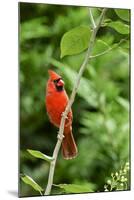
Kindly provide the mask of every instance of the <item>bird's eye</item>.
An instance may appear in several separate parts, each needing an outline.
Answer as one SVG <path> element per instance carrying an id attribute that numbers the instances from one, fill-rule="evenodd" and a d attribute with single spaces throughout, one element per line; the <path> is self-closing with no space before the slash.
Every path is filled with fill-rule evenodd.
<path id="1" fill-rule="evenodd" d="M 56 83 L 60 82 L 58 81 L 62 79 L 60 78 L 52 81 L 55 83 Z"/>

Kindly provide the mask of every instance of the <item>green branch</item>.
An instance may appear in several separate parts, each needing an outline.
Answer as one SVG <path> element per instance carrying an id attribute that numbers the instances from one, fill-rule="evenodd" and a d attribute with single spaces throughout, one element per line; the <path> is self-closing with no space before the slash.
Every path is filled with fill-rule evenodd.
<path id="1" fill-rule="evenodd" d="M 96 28 L 96 24 L 93 17 L 91 8 L 89 8 L 89 14 L 92 25 L 92 28 L 95 29 Z"/>

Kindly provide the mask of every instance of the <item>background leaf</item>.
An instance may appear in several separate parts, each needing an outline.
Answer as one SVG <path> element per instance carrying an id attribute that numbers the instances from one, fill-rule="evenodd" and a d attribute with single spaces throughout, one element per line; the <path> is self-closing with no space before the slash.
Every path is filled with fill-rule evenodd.
<path id="1" fill-rule="evenodd" d="M 122 34 L 129 34 L 129 26 L 128 25 L 123 23 L 120 21 L 115 21 L 108 23 L 107 27 L 108 26 L 114 29 L 118 32 Z"/>
<path id="2" fill-rule="evenodd" d="M 93 185 L 88 183 L 80 185 L 76 184 L 64 184 L 54 185 L 61 188 L 62 189 L 64 189 L 65 193 L 80 193 L 93 192 Z"/>
<path id="3" fill-rule="evenodd" d="M 123 106 L 128 112 L 129 110 L 129 102 L 123 98 L 119 97 L 118 96 L 117 101 L 121 106 Z"/>
<path id="4" fill-rule="evenodd" d="M 110 47 L 107 43 L 102 40 L 99 39 L 95 41 L 95 45 L 94 46 L 92 55 L 96 55 L 101 53 L 109 49 L 110 49 Z"/>
<path id="5" fill-rule="evenodd" d="M 128 22 L 130 21 L 130 11 L 129 10 L 121 9 L 115 9 L 116 14 L 122 19 Z"/>
<path id="6" fill-rule="evenodd" d="M 45 17 L 41 17 L 43 18 L 36 18 L 23 23 L 22 22 L 21 29 L 20 39 L 23 43 L 23 41 L 35 38 L 44 37 L 48 37 L 48 36 L 50 37 L 51 32 L 49 31 L 48 26 L 44 24 L 45 20 L 46 22 Z"/>
<path id="7" fill-rule="evenodd" d="M 130 41 L 128 39 L 124 41 L 120 46 L 120 47 L 124 52 L 129 53 L 130 51 Z"/>
<path id="8" fill-rule="evenodd" d="M 22 181 L 34 188 L 34 190 L 35 190 L 41 193 L 43 190 L 32 178 L 27 175 L 23 175 L 25 176 L 21 176 Z"/>
<path id="9" fill-rule="evenodd" d="M 39 158 L 47 161 L 50 162 L 54 159 L 53 158 L 44 154 L 39 151 L 35 150 L 32 150 L 28 149 L 27 151 L 33 156 L 37 158 Z"/>
<path id="10" fill-rule="evenodd" d="M 88 46 L 89 41 L 91 32 L 90 31 L 89 27 L 85 26 L 80 26 L 75 28 L 71 30 L 70 30 L 64 34 L 61 40 L 61 45 L 60 43 L 61 49 L 61 58 L 62 58 L 66 55 L 74 55 L 79 53 L 85 50 Z"/>

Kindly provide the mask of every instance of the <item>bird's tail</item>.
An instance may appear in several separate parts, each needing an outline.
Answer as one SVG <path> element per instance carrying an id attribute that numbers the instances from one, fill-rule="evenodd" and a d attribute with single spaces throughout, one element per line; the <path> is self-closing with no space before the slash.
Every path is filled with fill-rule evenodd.
<path id="1" fill-rule="evenodd" d="M 70 131 L 66 131 L 65 129 L 64 136 L 62 143 L 62 154 L 64 159 L 72 159 L 76 157 L 78 153 L 77 147 L 75 143 L 73 135 L 71 129 Z"/>

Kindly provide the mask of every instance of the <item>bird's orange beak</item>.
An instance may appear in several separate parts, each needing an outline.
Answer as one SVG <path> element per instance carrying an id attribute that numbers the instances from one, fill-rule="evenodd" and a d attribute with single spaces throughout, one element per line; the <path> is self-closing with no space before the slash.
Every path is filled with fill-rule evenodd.
<path id="1" fill-rule="evenodd" d="M 57 84 L 57 86 L 64 86 L 64 81 L 61 79 L 60 79 Z"/>

